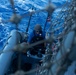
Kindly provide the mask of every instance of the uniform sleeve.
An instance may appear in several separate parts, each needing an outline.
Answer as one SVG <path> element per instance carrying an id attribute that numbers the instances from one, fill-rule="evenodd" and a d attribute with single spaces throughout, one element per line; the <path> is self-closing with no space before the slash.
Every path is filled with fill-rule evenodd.
<path id="1" fill-rule="evenodd" d="M 43 37 L 45 40 L 45 32 L 43 30 Z"/>
<path id="2" fill-rule="evenodd" d="M 33 32 L 29 34 L 27 42 L 30 43 L 31 43 L 31 41 L 34 35 Z"/>

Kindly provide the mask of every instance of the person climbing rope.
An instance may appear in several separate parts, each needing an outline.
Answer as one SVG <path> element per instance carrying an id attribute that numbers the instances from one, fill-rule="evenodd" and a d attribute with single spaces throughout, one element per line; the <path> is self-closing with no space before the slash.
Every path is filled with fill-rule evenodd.
<path id="1" fill-rule="evenodd" d="M 42 28 L 41 25 L 37 24 L 37 26 L 36 24 L 33 30 L 28 37 L 27 43 L 30 44 L 40 41 L 44 39 L 45 39 L 45 34 L 43 30 L 42 32 Z M 33 47 L 30 49 L 30 53 L 34 55 L 38 54 L 39 52 L 44 54 L 45 52 L 44 47 L 45 49 L 45 47 L 44 43 L 37 45 Z"/>

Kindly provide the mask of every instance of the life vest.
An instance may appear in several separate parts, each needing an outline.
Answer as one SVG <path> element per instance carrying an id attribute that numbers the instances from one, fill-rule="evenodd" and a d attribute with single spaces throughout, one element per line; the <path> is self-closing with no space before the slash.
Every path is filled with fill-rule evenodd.
<path id="1" fill-rule="evenodd" d="M 41 49 L 41 53 L 45 54 L 43 53 L 45 53 L 44 47 L 45 49 L 44 43 L 37 45 L 32 48 L 31 49 L 31 50 L 33 54 L 37 54 L 37 53 L 39 50 L 40 49 Z M 35 43 L 36 42 L 44 39 L 42 34 L 42 30 L 38 36 L 37 37 L 35 31 L 33 31 L 34 35 L 32 39 L 30 40 L 32 40 L 31 43 Z M 36 53 L 34 53 L 34 52 L 35 52 Z"/>
<path id="2" fill-rule="evenodd" d="M 31 38 L 31 43 L 35 43 L 36 42 L 44 39 L 42 35 L 42 30 L 37 36 L 35 32 L 36 31 L 33 31 L 34 35 L 32 39 Z M 42 44 L 38 44 L 40 45 L 36 45 L 39 46 L 45 46 Z"/>

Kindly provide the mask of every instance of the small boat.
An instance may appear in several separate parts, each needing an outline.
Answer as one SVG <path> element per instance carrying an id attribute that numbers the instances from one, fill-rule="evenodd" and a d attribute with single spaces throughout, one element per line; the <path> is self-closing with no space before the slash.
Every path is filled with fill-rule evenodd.
<path id="1" fill-rule="evenodd" d="M 19 66 L 18 68 L 19 64 L 17 64 L 21 61 L 22 64 L 20 65 L 22 69 L 26 70 L 27 71 L 32 68 L 32 64 L 31 66 L 32 62 L 36 68 L 37 63 L 39 63 L 40 59 L 41 61 L 44 56 L 44 55 L 43 53 L 41 57 L 40 57 L 36 55 L 31 55 L 28 50 L 27 55 L 25 54 L 27 53 L 23 53 L 15 51 L 15 49 L 14 49 L 17 44 L 21 42 L 20 41 L 22 37 L 21 36 L 22 34 L 16 30 L 13 30 L 10 35 L 7 41 L 6 45 L 3 50 L 4 54 L 3 52 L 0 56 L 0 64 L 4 64 L 3 65 L 3 68 L 2 65 L 0 65 L 0 72 L 1 70 L 0 75 L 6 75 L 4 74 L 9 75 L 11 73 L 13 73 L 18 70 Z M 18 56 L 21 55 L 20 58 Z M 17 47 L 16 51 L 18 49 L 19 50 Z M 18 40 L 17 37 L 16 36 L 18 36 Z M 23 58 L 22 60 L 20 59 Z M 12 41 L 13 39 L 13 43 Z M 19 60 L 17 59 L 19 58 Z M 6 59 L 8 60 L 5 60 Z"/>

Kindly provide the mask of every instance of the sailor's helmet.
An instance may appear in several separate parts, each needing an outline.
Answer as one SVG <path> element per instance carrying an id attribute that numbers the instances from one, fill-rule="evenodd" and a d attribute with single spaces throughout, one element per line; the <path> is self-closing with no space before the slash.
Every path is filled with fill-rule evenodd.
<path id="1" fill-rule="evenodd" d="M 35 24 L 34 30 L 37 31 L 42 31 L 42 29 L 41 25 L 37 24 L 36 26 Z"/>

